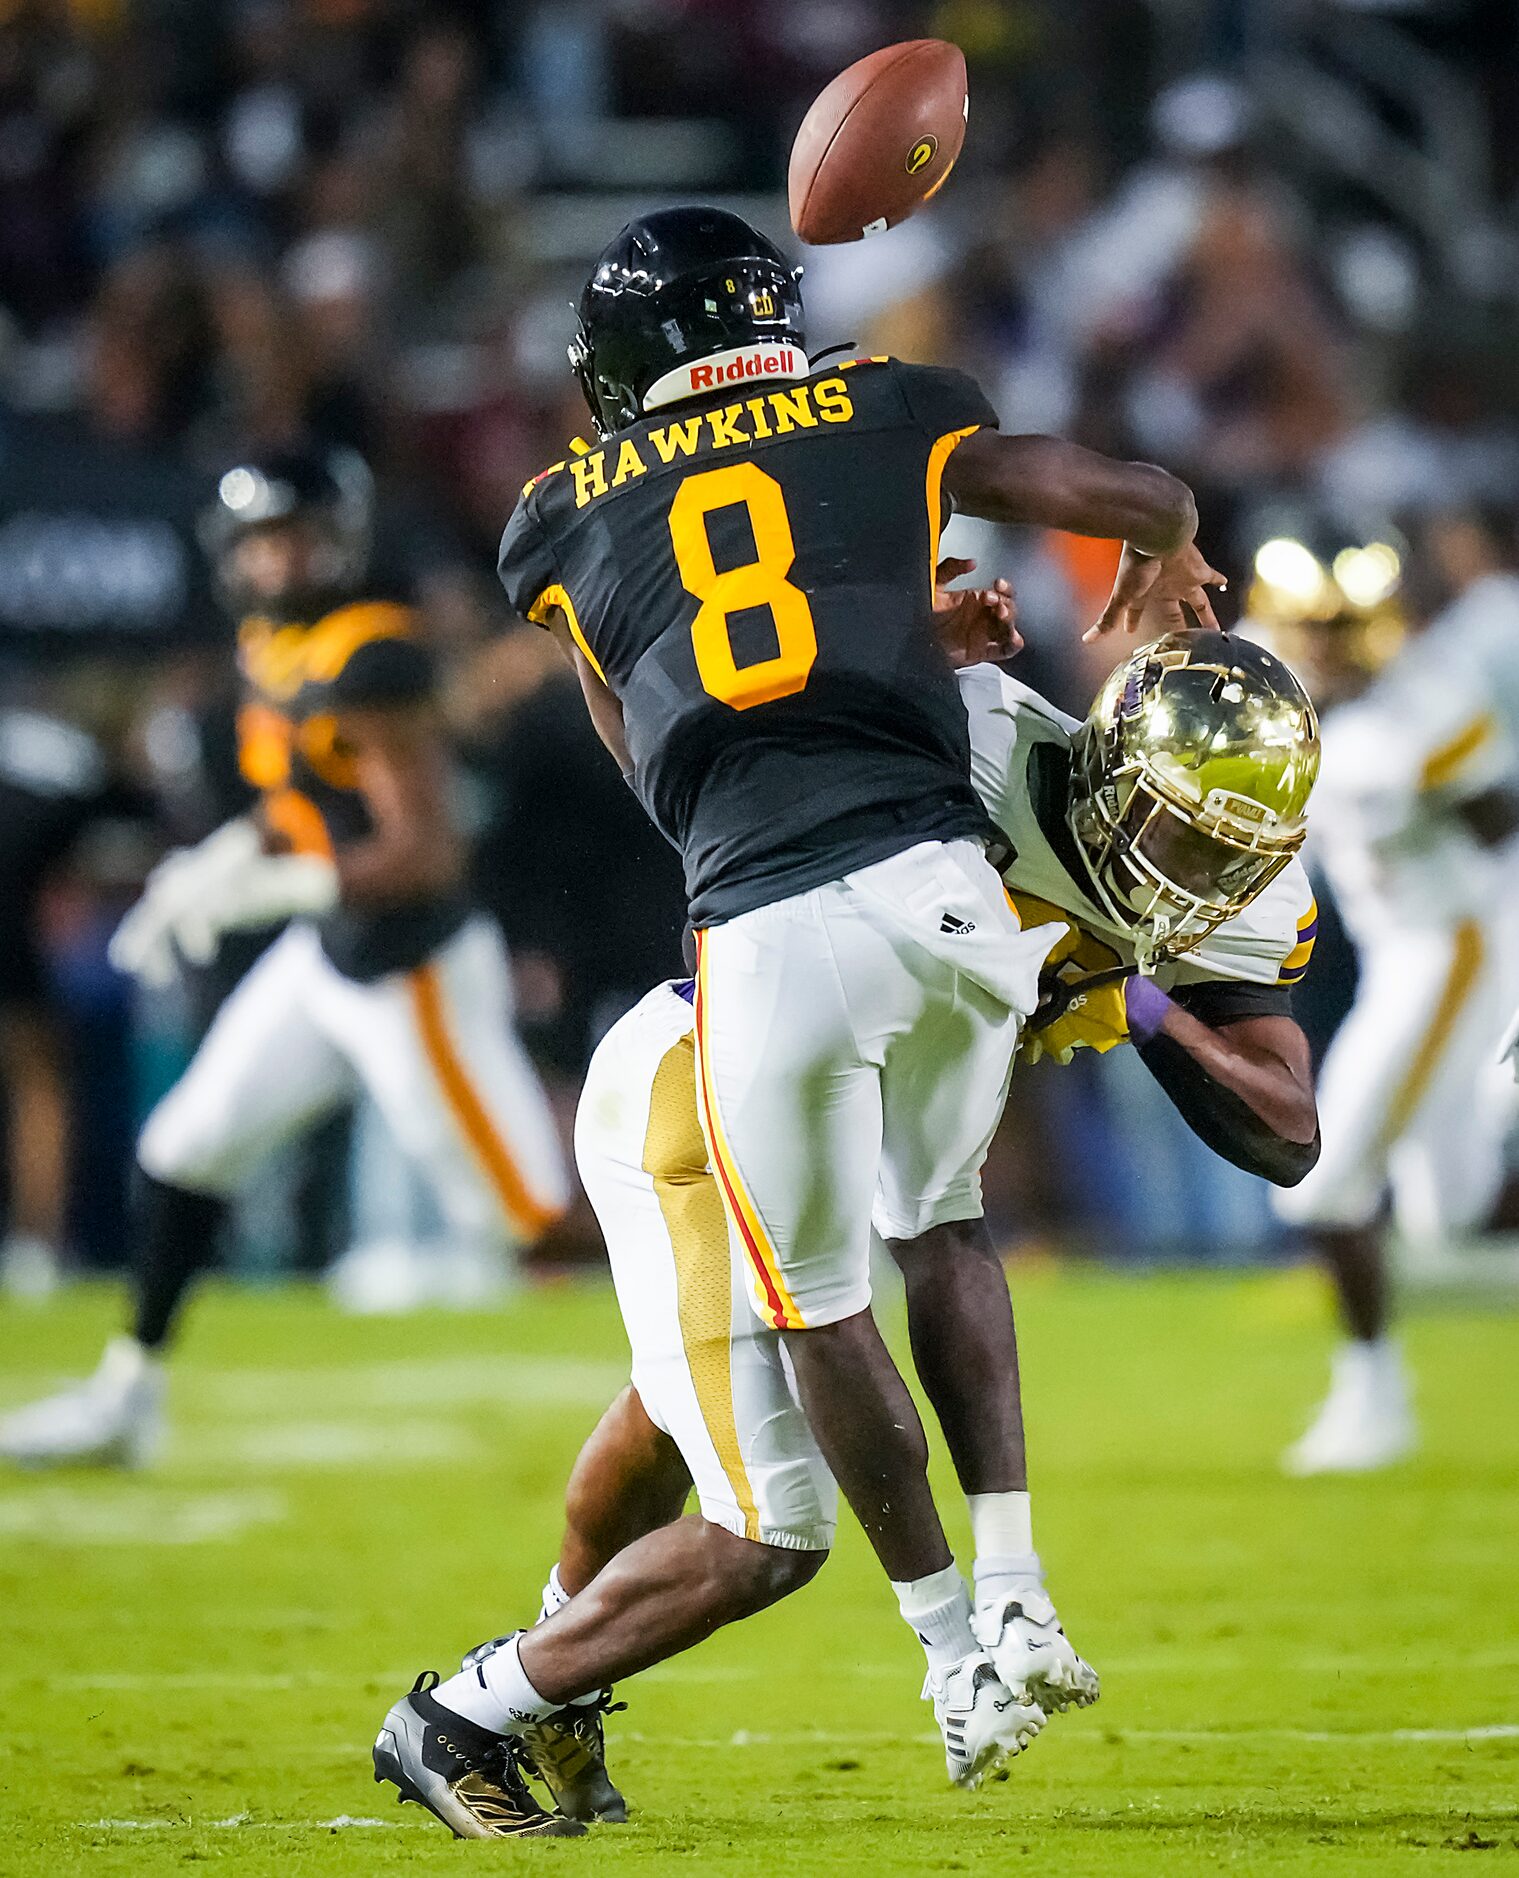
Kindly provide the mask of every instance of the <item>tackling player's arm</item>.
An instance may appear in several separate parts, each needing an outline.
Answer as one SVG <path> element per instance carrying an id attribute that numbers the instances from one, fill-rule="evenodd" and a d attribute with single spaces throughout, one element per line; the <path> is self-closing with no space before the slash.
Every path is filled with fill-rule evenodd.
<path id="1" fill-rule="evenodd" d="M 456 888 L 464 873 L 464 848 L 455 828 L 449 798 L 449 768 L 444 742 L 434 706 L 419 702 L 401 705 L 344 709 L 337 714 L 337 733 L 353 752 L 358 784 L 373 826 L 371 834 L 334 855 L 340 900 L 350 905 L 387 904 L 427 898 Z"/>
<path id="2" fill-rule="evenodd" d="M 1319 1158 L 1319 1133 L 1310 1054 L 1306 1036 L 1290 1014 L 1286 997 L 1275 988 L 1214 984 L 1191 985 L 1168 996 L 1148 981 L 1131 981 L 1129 1031 L 1146 1065 L 1193 1131 L 1225 1159 L 1280 1186 L 1297 1185 Z"/>
<path id="3" fill-rule="evenodd" d="M 959 509 L 994 522 L 1040 526 L 1098 538 L 1120 540 L 1125 544 L 1112 596 L 1088 637 L 1112 630 L 1137 631 L 1146 605 L 1161 608 L 1163 631 L 1186 625 L 1181 606 L 1190 607 L 1203 626 L 1218 629 L 1206 588 L 1224 584 L 1194 545 L 1199 516 L 1189 487 L 1156 465 L 1118 461 L 1060 439 L 1046 436 L 1011 436 L 983 427 L 959 444 L 945 466 L 943 485 Z"/>

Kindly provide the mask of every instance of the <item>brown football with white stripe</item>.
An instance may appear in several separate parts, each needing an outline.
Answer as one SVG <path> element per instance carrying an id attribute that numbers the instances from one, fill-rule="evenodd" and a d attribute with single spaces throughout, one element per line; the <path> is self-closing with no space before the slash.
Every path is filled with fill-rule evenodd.
<path id="1" fill-rule="evenodd" d="M 815 246 L 855 241 L 901 223 L 942 186 L 959 155 L 966 131 L 968 99 L 965 59 L 958 47 L 944 40 L 920 39 L 887 46 L 856 62 L 832 80 L 811 106 L 793 144 L 787 178 L 792 226 L 802 240 Z"/>

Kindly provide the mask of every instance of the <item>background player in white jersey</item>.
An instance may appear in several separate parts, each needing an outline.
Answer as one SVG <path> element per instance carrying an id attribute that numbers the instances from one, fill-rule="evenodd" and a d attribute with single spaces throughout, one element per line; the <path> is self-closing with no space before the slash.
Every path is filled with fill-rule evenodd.
<path id="1" fill-rule="evenodd" d="M 1305 1435 L 1284 1457 L 1290 1472 L 1359 1471 L 1392 1463 L 1412 1447 L 1416 1435 L 1408 1382 L 1390 1326 L 1384 1210 L 1408 1239 L 1439 1240 L 1485 1225 L 1501 1186 L 1507 1109 L 1494 1070 L 1498 1041 L 1515 996 L 1519 948 L 1519 870 L 1514 849 L 1516 748 L 1512 700 L 1519 695 L 1519 594 L 1488 527 L 1477 517 L 1422 524 L 1414 540 L 1406 598 L 1429 622 L 1404 638 L 1400 553 L 1388 544 L 1357 545 L 1323 564 L 1301 543 L 1270 543 L 1261 552 L 1249 612 L 1296 665 L 1325 708 L 1323 772 L 1315 801 L 1311 847 L 1358 952 L 1359 978 L 1353 1007 L 1334 1039 L 1320 1073 L 1323 1154 L 1311 1176 L 1277 1203 L 1282 1218 L 1306 1230 L 1334 1283 L 1346 1337 L 1335 1356 L 1331 1391 Z"/>
<path id="2" fill-rule="evenodd" d="M 0 1426 L 0 1453 L 30 1465 L 85 1461 L 137 1464 L 148 1459 L 161 1434 L 162 1356 L 188 1287 L 211 1253 L 224 1205 L 267 1153 L 364 1089 L 430 1179 L 447 1222 L 465 1243 L 528 1244 L 560 1214 L 567 1200 L 562 1156 L 546 1098 L 513 1029 L 509 970 L 496 928 L 471 910 L 464 888 L 464 848 L 454 822 L 443 733 L 433 707 L 431 670 L 408 608 L 368 597 L 363 586 L 370 530 L 369 473 L 355 457 L 283 452 L 226 472 L 204 526 L 227 600 L 239 617 L 239 760 L 258 807 L 162 863 L 112 942 L 116 965 L 158 983 L 176 970 L 176 954 L 205 963 L 226 931 L 292 921 L 223 1005 L 188 1069 L 151 1114 L 139 1137 L 133 1321 L 86 1384 L 10 1415 Z"/>
<path id="3" fill-rule="evenodd" d="M 1158 642 L 1122 667 L 1083 727 L 993 665 L 961 672 L 976 786 L 1004 841 L 1003 872 L 1010 896 L 1055 929 L 1045 996 L 1061 1014 L 1040 1045 L 1058 1053 L 1134 1040 L 1197 1131 L 1228 1157 L 1278 1182 L 1301 1178 L 1317 1149 L 1307 1043 L 1292 1021 L 1284 970 L 1298 951 L 1311 893 L 1293 852 L 1316 759 L 1312 713 L 1290 676 L 1257 648 L 1201 633 Z M 833 1537 L 837 1491 L 803 1411 L 779 1332 L 755 1319 L 741 1263 L 730 1258 L 721 1200 L 697 1116 L 693 981 L 657 987 L 605 1037 L 591 1064 L 577 1120 L 577 1161 L 606 1238 L 632 1357 L 632 1381 L 585 1446 L 569 1486 L 565 1543 L 545 1591 L 542 1627 L 516 1645 L 538 1689 L 593 1689 L 669 1644 L 674 1623 L 686 1643 L 777 1601 L 816 1575 Z M 1096 1699 L 1097 1679 L 1067 1641 L 1031 1553 L 976 1558 L 977 1629 L 1034 1730 L 1048 1713 Z M 623 1818 L 626 1810 L 604 1767 L 598 1697 L 524 1726 L 524 1747 L 571 1819 Z M 425 1688 L 392 1711 L 376 1749 L 376 1770 L 464 1834 L 499 1827 L 500 1811 L 481 1813 L 447 1776 L 401 1746 L 432 1704 Z M 1122 798 L 1140 837 L 1121 862 L 1103 832 L 1103 796 Z M 1135 960 L 1189 922 L 1194 945 L 1148 978 L 1133 975 Z M 693 1480 L 701 1511 L 675 1556 L 658 1530 L 677 1518 Z M 914 1335 L 914 1355 L 926 1384 L 958 1355 Z M 928 1273 L 913 1242 L 891 1244 L 910 1286 Z M 504 1642 L 473 1652 L 443 1702 Z M 1135 909 L 1136 867 L 1153 872 Z"/>

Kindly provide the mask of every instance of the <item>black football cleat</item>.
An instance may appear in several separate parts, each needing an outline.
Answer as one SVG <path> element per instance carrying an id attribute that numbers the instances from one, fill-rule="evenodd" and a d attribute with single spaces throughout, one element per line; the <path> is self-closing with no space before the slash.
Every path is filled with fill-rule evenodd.
<path id="1" fill-rule="evenodd" d="M 524 1772 L 525 1750 L 518 1737 L 498 1735 L 440 1705 L 431 1694 L 440 1679 L 431 1671 L 420 1674 L 411 1692 L 390 1708 L 372 1750 L 376 1781 L 396 1785 L 401 1802 L 412 1801 L 425 1807 L 459 1838 L 581 1836 L 587 1830 L 581 1822 L 545 1810 L 531 1792 Z"/>
<path id="2" fill-rule="evenodd" d="M 607 1690 L 592 1701 L 570 1705 L 537 1722 L 522 1725 L 520 1739 L 533 1767 L 566 1817 L 588 1823 L 627 1823 L 627 1802 L 610 1778 L 607 1768 L 603 1716 L 624 1709 L 626 1704 L 612 1702 Z M 492 1639 L 466 1654 L 461 1667 L 469 1669 L 511 1640 L 511 1635 Z"/>
<path id="3" fill-rule="evenodd" d="M 595 1702 L 568 1706 L 536 1723 L 523 1726 L 522 1746 L 563 1814 L 570 1819 L 590 1823 L 625 1823 L 629 1817 L 626 1800 L 612 1781 L 607 1768 L 603 1716 L 626 1705 L 611 1702 L 606 1693 Z"/>

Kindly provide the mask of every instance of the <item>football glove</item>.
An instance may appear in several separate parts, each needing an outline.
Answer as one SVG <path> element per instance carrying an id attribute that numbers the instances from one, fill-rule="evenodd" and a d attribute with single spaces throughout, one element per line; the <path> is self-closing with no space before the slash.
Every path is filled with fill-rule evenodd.
<path id="1" fill-rule="evenodd" d="M 142 896 L 118 926 L 107 951 L 113 967 L 160 989 L 176 975 L 179 955 L 197 965 L 210 962 L 225 931 L 265 925 L 302 914 L 321 914 L 337 902 L 337 873 L 331 862 L 321 856 L 265 853 L 257 825 L 241 817 L 224 825 L 195 847 L 170 853 L 150 874 Z"/>
<path id="2" fill-rule="evenodd" d="M 1029 1065 L 1047 1056 L 1062 1065 L 1069 1063 L 1077 1049 L 1088 1048 L 1103 1053 L 1128 1040 L 1129 1030 L 1123 978 L 1081 990 L 1082 975 L 1065 976 L 1058 970 L 1050 994 L 1055 1001 L 1063 1000 L 1063 1009 L 1052 1021 L 1038 1027 L 1038 1014 L 1025 1030 L 1018 1060 Z"/>

